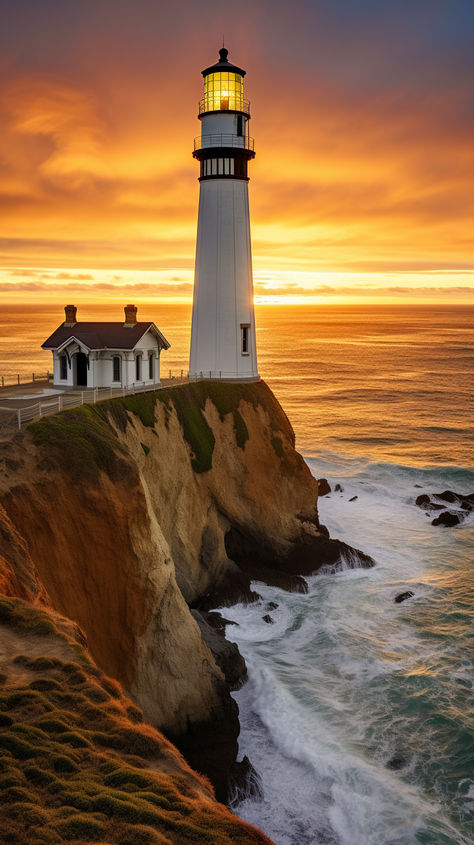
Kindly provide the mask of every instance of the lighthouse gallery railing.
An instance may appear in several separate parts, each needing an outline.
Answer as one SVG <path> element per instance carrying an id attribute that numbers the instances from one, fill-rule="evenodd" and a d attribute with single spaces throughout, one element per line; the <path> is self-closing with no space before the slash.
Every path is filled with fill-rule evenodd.
<path id="1" fill-rule="evenodd" d="M 229 148 L 238 148 L 254 151 L 254 138 L 247 136 L 246 137 L 228 133 L 218 133 L 216 134 L 204 135 L 195 137 L 194 142 L 194 151 L 216 147 Z"/>

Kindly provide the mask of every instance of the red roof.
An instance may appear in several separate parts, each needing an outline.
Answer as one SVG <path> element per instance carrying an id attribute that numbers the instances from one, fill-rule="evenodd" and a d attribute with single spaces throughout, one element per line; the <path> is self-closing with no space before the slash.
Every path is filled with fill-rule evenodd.
<path id="1" fill-rule="evenodd" d="M 54 350 L 60 347 L 69 340 L 76 339 L 85 345 L 90 350 L 107 349 L 133 349 L 146 332 L 150 329 L 157 337 L 161 347 L 165 349 L 169 349 L 169 343 L 153 322 L 138 322 L 133 325 L 125 326 L 123 322 L 76 322 L 73 326 L 61 324 L 43 344 L 41 348 Z"/>

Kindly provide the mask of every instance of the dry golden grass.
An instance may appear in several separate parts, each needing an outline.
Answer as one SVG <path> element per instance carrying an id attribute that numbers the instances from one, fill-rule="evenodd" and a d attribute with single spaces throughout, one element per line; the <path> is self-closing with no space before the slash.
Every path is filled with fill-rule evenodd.
<path id="1" fill-rule="evenodd" d="M 124 845 L 157 845 L 193 843 L 216 845 L 257 845 L 270 842 L 261 833 L 240 821 L 214 799 L 208 781 L 191 771 L 178 752 L 158 731 L 143 722 L 141 712 L 124 696 L 118 683 L 104 676 L 73 637 L 70 623 L 17 599 L 0 597 L 0 641 L 5 644 L 0 660 L 0 789 L 2 796 L 0 811 L 1 842 L 7 845 L 53 845 L 57 843 L 96 843 Z"/>

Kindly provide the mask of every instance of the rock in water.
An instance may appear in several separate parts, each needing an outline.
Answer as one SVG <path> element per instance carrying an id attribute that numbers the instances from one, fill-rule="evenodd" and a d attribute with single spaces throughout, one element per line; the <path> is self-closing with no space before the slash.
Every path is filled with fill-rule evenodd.
<path id="1" fill-rule="evenodd" d="M 354 496 L 348 500 L 350 501 L 348 502 L 352 502 L 358 499 L 358 496 L 356 495 Z"/>
<path id="2" fill-rule="evenodd" d="M 401 603 L 410 598 L 414 596 L 413 592 L 409 590 L 399 594 L 394 598 L 394 602 L 397 603 Z"/>
<path id="3" fill-rule="evenodd" d="M 319 497 L 324 496 L 331 492 L 331 488 L 326 478 L 320 478 L 322 479 L 318 479 L 318 495 Z"/>
<path id="4" fill-rule="evenodd" d="M 343 492 L 344 489 L 342 485 L 338 483 L 337 483 L 334 488 L 336 492 Z"/>
<path id="5" fill-rule="evenodd" d="M 265 614 L 262 618 L 264 622 L 265 622 L 268 624 L 274 624 L 274 620 L 272 618 L 269 614 Z"/>
<path id="6" fill-rule="evenodd" d="M 439 510 L 444 508 L 446 504 L 439 503 L 450 503 L 468 512 L 472 510 L 472 504 L 474 501 L 474 494 L 464 495 L 448 490 L 438 494 L 431 494 L 437 502 L 432 500 L 430 495 L 422 494 L 417 497 L 415 502 L 417 506 L 430 510 Z M 435 523 L 438 524 L 446 524 L 444 523 Z"/>
<path id="7" fill-rule="evenodd" d="M 248 757 L 244 756 L 242 761 L 234 763 L 231 768 L 229 781 L 230 789 L 230 799 L 229 803 L 232 808 L 247 798 L 251 798 L 255 800 L 261 800 L 263 797 L 263 791 L 261 779 L 259 775 L 251 763 Z"/>
<path id="8" fill-rule="evenodd" d="M 438 498 L 449 503 L 453 503 L 457 502 L 460 496 L 452 491 L 447 490 L 439 494 L 435 494 Z"/>
<path id="9" fill-rule="evenodd" d="M 461 521 L 458 515 L 448 511 L 444 511 L 446 512 L 441 513 L 438 517 L 433 520 L 431 524 L 435 526 L 440 525 L 447 527 L 452 527 L 458 525 Z"/>
<path id="10" fill-rule="evenodd" d="M 400 756 L 395 756 L 389 760 L 386 764 L 386 768 L 393 770 L 400 770 L 407 764 L 404 758 Z"/>

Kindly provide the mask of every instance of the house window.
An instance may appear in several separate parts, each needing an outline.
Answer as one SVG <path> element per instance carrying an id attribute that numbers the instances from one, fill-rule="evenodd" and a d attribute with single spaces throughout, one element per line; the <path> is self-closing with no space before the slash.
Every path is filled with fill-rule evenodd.
<path id="1" fill-rule="evenodd" d="M 60 355 L 60 380 L 67 380 L 67 359 L 65 354 Z"/>
<path id="2" fill-rule="evenodd" d="M 154 357 L 153 353 L 150 353 L 148 361 L 149 369 L 149 379 L 153 381 L 154 375 Z"/>
<path id="3" fill-rule="evenodd" d="M 120 356 L 113 356 L 113 382 L 121 382 L 121 360 Z"/>
<path id="4" fill-rule="evenodd" d="M 140 381 L 142 377 L 142 356 L 143 355 L 139 354 L 136 357 L 136 381 Z"/>
<path id="5" fill-rule="evenodd" d="M 241 324 L 241 355 L 249 355 L 249 340 L 250 324 Z"/>

